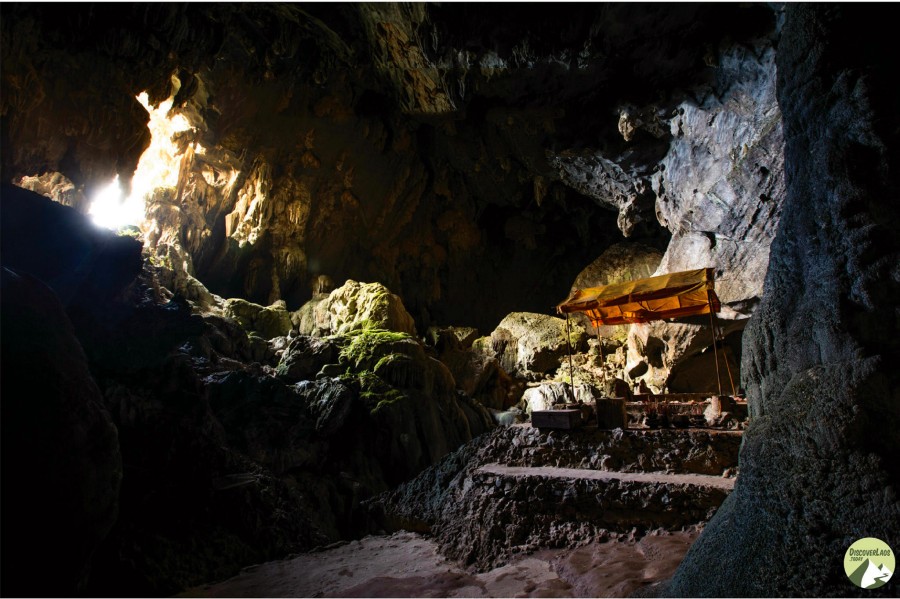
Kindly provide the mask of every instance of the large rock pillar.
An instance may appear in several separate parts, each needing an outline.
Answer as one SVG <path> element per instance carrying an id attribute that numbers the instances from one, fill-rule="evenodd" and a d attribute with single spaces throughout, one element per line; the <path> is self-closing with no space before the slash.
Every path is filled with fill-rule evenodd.
<path id="1" fill-rule="evenodd" d="M 900 431 L 900 310 L 900 205 L 898 201 L 900 113 L 897 109 L 897 59 L 890 22 L 873 6 L 788 4 L 777 58 L 779 103 L 783 115 L 787 195 L 777 236 L 773 244 L 762 304 L 745 331 L 743 369 L 752 421 L 743 441 L 737 486 L 684 559 L 668 591 L 675 596 L 808 596 L 896 594 L 896 580 L 874 591 L 862 591 L 848 581 L 841 565 L 848 546 L 859 537 L 876 536 L 900 550 L 900 503 L 898 499 Z"/>

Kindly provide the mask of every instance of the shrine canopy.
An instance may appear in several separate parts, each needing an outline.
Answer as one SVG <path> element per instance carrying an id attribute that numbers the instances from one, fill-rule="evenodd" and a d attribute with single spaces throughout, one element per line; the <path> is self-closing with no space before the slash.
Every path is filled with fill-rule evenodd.
<path id="1" fill-rule="evenodd" d="M 574 291 L 568 299 L 557 306 L 558 313 L 585 312 L 595 326 L 639 323 L 721 311 L 721 304 L 714 290 L 714 277 L 712 267 L 666 274 L 643 279 Z"/>

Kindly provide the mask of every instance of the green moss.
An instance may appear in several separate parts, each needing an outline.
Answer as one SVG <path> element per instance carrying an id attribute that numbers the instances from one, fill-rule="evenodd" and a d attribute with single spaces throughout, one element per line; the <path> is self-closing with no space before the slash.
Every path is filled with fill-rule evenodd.
<path id="1" fill-rule="evenodd" d="M 392 363 L 398 360 L 407 359 L 409 358 L 403 354 L 396 353 L 392 353 L 388 355 L 383 357 L 378 361 L 373 370 L 375 373 L 379 372 L 382 368 L 387 366 Z"/>
<path id="2" fill-rule="evenodd" d="M 142 240 L 142 234 L 140 230 L 137 226 L 131 225 L 127 225 L 120 227 L 117 231 L 117 235 L 122 236 L 126 236 L 131 237 L 138 240 Z"/>
<path id="3" fill-rule="evenodd" d="M 400 391 L 370 372 L 363 372 L 357 375 L 360 386 L 360 398 L 373 415 L 382 409 L 399 401 L 403 400 L 406 396 Z"/>
<path id="4" fill-rule="evenodd" d="M 378 362 L 386 357 L 380 356 L 380 348 L 386 344 L 412 339 L 410 335 L 382 329 L 364 329 L 352 332 L 347 336 L 351 338 L 349 343 L 342 348 L 340 355 L 340 361 L 349 365 L 357 371 L 366 370 L 374 370 Z"/>

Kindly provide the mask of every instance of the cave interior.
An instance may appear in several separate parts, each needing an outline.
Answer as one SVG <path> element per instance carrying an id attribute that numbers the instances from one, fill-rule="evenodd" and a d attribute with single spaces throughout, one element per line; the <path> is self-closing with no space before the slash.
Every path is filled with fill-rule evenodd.
<path id="1" fill-rule="evenodd" d="M 592 587 L 557 562 L 560 596 L 641 591 L 656 596 L 853 595 L 861 584 L 844 571 L 844 552 L 857 539 L 874 537 L 900 547 L 897 450 L 900 445 L 900 341 L 899 73 L 889 22 L 880 6 L 741 3 L 5 3 L 0 6 L 0 224 L 2 380 L 3 595 L 171 595 L 230 578 L 248 566 L 405 530 L 431 540 L 445 558 L 483 574 L 550 546 L 567 554 L 591 543 L 632 547 L 655 536 L 689 534 L 665 572 L 625 587 Z M 574 290 L 708 268 L 721 306 L 717 313 L 608 327 L 555 310 Z M 561 406 L 593 426 L 550 431 L 529 424 L 531 414 Z M 35 574 L 43 556 L 53 551 L 55 575 Z M 378 587 L 321 587 L 373 597 Z M 891 594 L 889 581 L 863 592 Z"/>

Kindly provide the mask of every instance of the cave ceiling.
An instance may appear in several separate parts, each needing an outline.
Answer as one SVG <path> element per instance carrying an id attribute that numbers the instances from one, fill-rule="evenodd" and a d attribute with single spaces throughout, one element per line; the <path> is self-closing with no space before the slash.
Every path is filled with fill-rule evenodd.
<path id="1" fill-rule="evenodd" d="M 722 58 L 740 51 L 756 58 L 773 45 L 778 14 L 764 4 L 519 4 L 271 3 L 75 4 L 4 4 L 2 24 L 2 165 L 4 181 L 60 172 L 70 184 L 68 202 L 84 210 L 91 194 L 117 174 L 127 184 L 150 141 L 147 112 L 134 98 L 143 91 L 155 106 L 174 95 L 172 114 L 182 114 L 192 126 L 175 139 L 183 151 L 178 185 L 154 195 L 147 208 L 154 225 L 144 241 L 151 250 L 173 245 L 189 271 L 216 293 L 266 303 L 284 298 L 293 310 L 309 297 L 316 276 L 382 282 L 401 294 L 418 322 L 474 325 L 488 330 L 513 309 L 544 312 L 564 297 L 578 272 L 611 245 L 626 238 L 665 250 L 678 227 L 660 203 L 665 193 L 659 183 L 685 106 L 708 106 L 725 92 Z"/>

